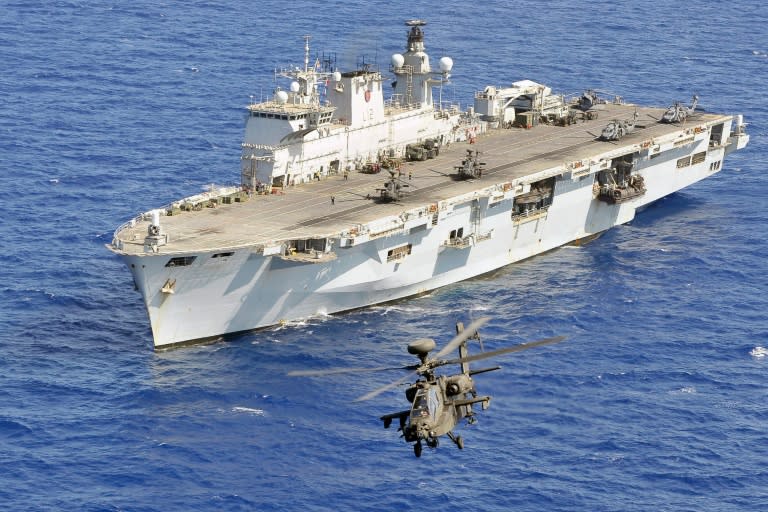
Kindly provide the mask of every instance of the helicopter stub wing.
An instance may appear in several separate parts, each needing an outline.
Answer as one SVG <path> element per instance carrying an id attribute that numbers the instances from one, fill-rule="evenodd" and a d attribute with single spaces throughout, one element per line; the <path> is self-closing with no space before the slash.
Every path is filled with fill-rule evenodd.
<path id="1" fill-rule="evenodd" d="M 405 422 L 410 413 L 410 409 L 407 410 L 399 411 L 400 412 L 391 413 L 381 416 L 380 418 L 384 423 L 384 428 L 389 428 L 392 420 L 396 418 L 400 420 L 401 427 Z"/>

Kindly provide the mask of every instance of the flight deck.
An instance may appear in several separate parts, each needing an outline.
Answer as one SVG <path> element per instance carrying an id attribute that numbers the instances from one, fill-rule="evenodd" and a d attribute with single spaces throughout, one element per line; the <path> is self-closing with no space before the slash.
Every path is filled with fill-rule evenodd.
<path id="1" fill-rule="evenodd" d="M 561 174 L 565 164 L 629 153 L 639 145 L 652 143 L 654 139 L 679 132 L 682 140 L 701 125 L 709 125 L 726 120 L 729 116 L 697 113 L 684 125 L 659 123 L 665 109 L 608 103 L 597 106 L 598 119 L 580 120 L 568 126 L 539 125 L 529 129 L 517 128 L 491 130 L 477 137 L 474 143 L 462 142 L 441 147 L 438 157 L 424 161 L 404 162 L 400 169 L 399 178 L 406 192 L 397 202 L 385 203 L 378 201 L 378 191 L 390 177 L 386 169 L 374 174 L 355 172 L 326 176 L 317 181 L 290 186 L 270 194 L 256 194 L 241 202 L 211 202 L 195 211 L 185 211 L 162 217 L 163 230 L 168 236 L 167 244 L 159 248 L 159 252 L 170 253 L 198 250 L 212 250 L 273 243 L 281 240 L 332 236 L 356 226 L 482 189 L 495 184 L 531 181 L 542 178 L 549 169 Z M 140 218 L 116 232 L 124 252 L 130 254 L 143 253 L 149 220 Z M 602 128 L 612 119 L 628 120 L 632 118 L 638 112 L 634 130 L 619 141 L 605 141 L 598 139 Z M 468 150 L 477 151 L 486 168 L 479 179 L 458 180 L 456 168 L 466 155 Z"/>

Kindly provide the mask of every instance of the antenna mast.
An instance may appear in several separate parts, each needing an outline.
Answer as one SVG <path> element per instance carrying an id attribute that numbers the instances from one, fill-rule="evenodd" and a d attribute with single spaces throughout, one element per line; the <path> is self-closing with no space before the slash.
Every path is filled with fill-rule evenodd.
<path id="1" fill-rule="evenodd" d="M 310 50 L 309 41 L 311 37 L 310 35 L 306 35 L 304 36 L 305 42 L 305 53 L 304 62 L 305 66 L 304 70 L 305 74 L 307 71 L 308 73 L 309 55 Z"/>

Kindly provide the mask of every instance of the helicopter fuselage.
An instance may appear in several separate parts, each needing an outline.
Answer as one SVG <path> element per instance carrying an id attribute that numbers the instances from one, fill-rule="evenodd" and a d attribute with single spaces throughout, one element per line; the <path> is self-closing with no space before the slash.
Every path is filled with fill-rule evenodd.
<path id="1" fill-rule="evenodd" d="M 412 404 L 410 411 L 403 411 L 382 417 L 386 429 L 394 418 L 400 418 L 400 427 L 406 442 L 420 443 L 424 441 L 430 447 L 437 447 L 439 436 L 448 435 L 452 437 L 451 431 L 463 418 L 473 418 L 472 404 L 483 401 L 485 409 L 491 398 L 487 396 L 477 397 L 473 380 L 469 374 L 462 373 L 449 376 L 439 376 L 428 381 L 420 380 L 406 390 L 406 396 Z"/>

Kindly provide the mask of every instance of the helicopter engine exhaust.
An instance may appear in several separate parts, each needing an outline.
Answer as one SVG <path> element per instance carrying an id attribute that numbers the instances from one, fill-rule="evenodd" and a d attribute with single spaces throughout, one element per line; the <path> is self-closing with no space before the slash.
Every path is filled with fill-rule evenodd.
<path id="1" fill-rule="evenodd" d="M 447 378 L 446 385 L 446 393 L 450 396 L 455 396 L 463 393 L 467 393 L 473 391 L 474 387 L 472 380 L 467 374 L 458 374 Z"/>

